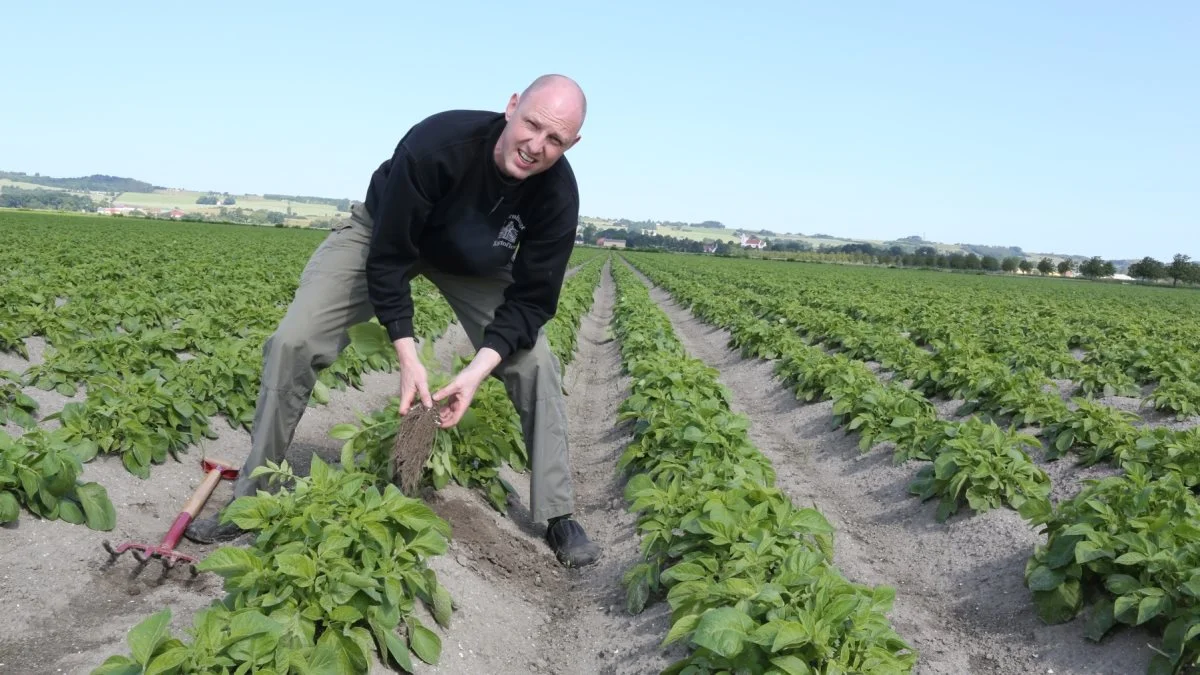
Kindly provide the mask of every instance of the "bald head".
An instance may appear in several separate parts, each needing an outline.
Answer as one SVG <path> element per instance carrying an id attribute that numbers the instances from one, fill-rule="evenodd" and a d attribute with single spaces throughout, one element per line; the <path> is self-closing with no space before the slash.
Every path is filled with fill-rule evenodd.
<path id="1" fill-rule="evenodd" d="M 498 141 L 494 151 L 495 161 L 504 174 L 522 180 L 547 170 L 554 165 L 563 154 L 580 140 L 580 133 L 586 114 L 586 99 L 580 86 L 573 79 L 557 74 L 549 74 L 536 78 L 520 95 L 512 94 L 505 113 L 507 124 Z"/>
<path id="2" fill-rule="evenodd" d="M 574 106 L 578 109 L 579 123 L 581 127 L 586 114 L 587 106 L 586 97 L 577 82 L 567 76 L 556 74 L 547 74 L 537 78 L 522 92 L 519 98 L 523 101 L 532 99 L 537 100 L 541 97 L 550 98 L 556 103 L 566 106 Z"/>

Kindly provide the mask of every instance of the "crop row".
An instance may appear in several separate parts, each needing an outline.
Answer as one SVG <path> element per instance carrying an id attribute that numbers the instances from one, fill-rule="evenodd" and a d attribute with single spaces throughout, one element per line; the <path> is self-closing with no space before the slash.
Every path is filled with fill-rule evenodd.
<path id="1" fill-rule="evenodd" d="M 675 264 L 666 274 L 660 264 L 647 272 L 706 320 L 727 326 L 740 317 L 762 318 L 763 323 L 735 337 L 735 345 L 763 350 L 772 332 L 782 327 L 795 332 L 812 345 L 822 345 L 854 359 L 871 359 L 910 382 L 909 389 L 925 395 L 938 394 L 967 401 L 960 413 L 979 412 L 1023 426 L 1036 425 L 1032 435 L 1042 435 L 1049 447 L 1047 458 L 1054 459 L 1070 451 L 1080 453 L 1086 465 L 1108 460 L 1117 466 L 1132 460 L 1145 465 L 1158 476 L 1167 471 L 1180 471 L 1191 484 L 1200 480 L 1200 438 L 1195 430 L 1176 430 L 1138 425 L 1139 417 L 1085 397 L 1074 397 L 1070 405 L 1059 396 L 1053 382 L 1032 367 L 1011 367 L 981 348 L 970 333 L 962 332 L 947 340 L 937 338 L 924 350 L 901 336 L 894 327 L 848 317 L 853 308 L 838 309 L 835 299 L 826 299 L 826 308 L 811 307 L 791 301 L 793 296 L 782 290 L 770 297 L 742 289 L 715 296 L 706 292 L 718 278 L 718 283 L 733 283 L 731 275 L 721 275 L 710 267 L 703 272 Z"/>
<path id="2" fill-rule="evenodd" d="M 621 263 L 612 266 L 618 289 L 613 326 L 621 344 L 622 365 L 632 380 L 630 396 L 621 404 L 620 419 L 634 421 L 634 437 L 618 464 L 631 476 L 625 490 L 630 509 L 637 513 L 643 560 L 626 574 L 629 610 L 640 611 L 651 596 L 664 594 L 671 607 L 672 626 L 663 643 L 685 642 L 691 653 L 667 669 L 665 673 L 734 672 L 808 673 L 813 672 L 910 672 L 917 655 L 891 628 L 886 617 L 895 593 L 888 587 L 871 588 L 849 582 L 833 567 L 833 530 L 819 510 L 795 507 L 774 484 L 774 469 L 747 438 L 748 419 L 731 411 L 727 391 L 718 383 L 715 371 L 687 355 L 665 315 L 652 302 L 643 284 Z"/>
<path id="3" fill-rule="evenodd" d="M 1048 383 L 1050 378 L 1073 380 L 1078 396 L 1140 395 L 1140 385 L 1155 385 L 1145 401 L 1155 408 L 1177 414 L 1181 419 L 1196 413 L 1200 398 L 1200 312 L 1191 293 L 1174 293 L 1166 289 L 1109 289 L 1047 283 L 1035 286 L 1012 279 L 974 278 L 932 273 L 817 267 L 801 278 L 791 274 L 787 265 L 745 261 L 724 261 L 711 269 L 723 288 L 735 287 L 751 294 L 751 302 L 763 305 L 764 311 L 831 312 L 844 322 L 864 322 L 873 327 L 893 329 L 898 334 L 885 337 L 889 349 L 908 359 L 913 347 L 966 349 L 975 358 L 987 358 L 999 367 L 1028 370 L 1029 379 L 1040 373 L 1039 383 Z M 1072 349 L 1083 351 L 1078 359 Z"/>
<path id="4" fill-rule="evenodd" d="M 223 576 L 226 596 L 195 615 L 189 643 L 169 634 L 170 610 L 166 608 L 135 625 L 128 635 L 129 655 L 112 655 L 92 674 L 183 673 L 366 673 L 374 658 L 412 673 L 412 654 L 430 664 L 439 663 L 441 639 L 413 612 L 419 600 L 443 628 L 449 625 L 455 603 L 427 562 L 446 551 L 451 527 L 419 500 L 402 494 L 390 481 L 389 452 L 400 422 L 395 399 L 387 408 L 361 418 L 362 425 L 340 424 L 331 429 L 331 436 L 344 440 L 340 467 L 331 467 L 314 455 L 309 476 L 296 476 L 285 463 L 262 466 L 255 473 L 294 487 L 235 500 L 223 517 L 259 534 L 249 548 L 222 546 L 204 559 L 197 568 Z M 427 465 L 427 478 L 438 488 L 451 476 L 464 484 L 480 485 L 496 501 L 489 482 L 500 462 L 509 461 L 520 471 L 525 455 L 514 411 L 497 380 L 482 388 L 467 418 L 454 429 L 437 431 L 435 453 Z M 603 260 L 595 256 L 564 285 L 562 310 L 546 327 L 556 353 L 564 342 L 573 345 L 580 320 L 589 309 Z M 392 348 L 383 334 L 370 330 L 360 345 L 367 353 Z M 438 474 L 443 461 L 448 462 L 449 473 Z M 574 353 L 563 355 L 564 368 Z"/>
<path id="5" fill-rule="evenodd" d="M 1108 450 L 1124 473 L 1101 481 L 1087 481 L 1078 496 L 1053 506 L 1043 497 L 1013 502 L 1028 523 L 1049 535 L 1032 555 L 1024 578 L 1042 618 L 1051 624 L 1071 619 L 1088 607 L 1090 618 L 1087 636 L 1098 641 L 1116 624 L 1158 626 L 1163 635 L 1162 648 L 1149 665 L 1149 672 L 1171 672 L 1198 658 L 1200 629 L 1200 530 L 1191 523 L 1200 510 L 1194 491 L 1200 453 L 1200 427 L 1184 431 L 1127 428 L 1116 442 L 1105 437 L 1113 427 L 1101 426 L 1106 418 L 1130 423 L 1118 412 L 1077 399 L 1076 422 L 1052 435 L 1051 457 L 1076 444 L 1091 446 L 1093 456 Z M 898 460 L 917 458 L 934 462 L 920 471 L 911 489 L 924 497 L 939 489 L 937 482 L 952 472 L 961 477 L 965 446 L 980 450 L 973 439 L 990 440 L 983 455 L 974 454 L 971 477 L 995 486 L 1018 486 L 1022 477 L 1039 476 L 1040 469 L 1029 465 L 1024 447 L 1039 447 L 1034 437 L 1003 429 L 973 416 L 963 423 L 931 422 L 932 407 L 915 391 L 893 381 L 882 387 L 868 382 L 866 366 L 846 355 L 860 344 L 841 335 L 829 340 L 820 330 L 836 331 L 829 323 L 819 328 L 786 318 L 757 316 L 748 300 L 736 292 L 713 296 L 713 281 L 695 283 L 681 262 L 633 254 L 628 257 L 696 314 L 731 330 L 731 344 L 750 354 L 776 359 L 776 372 L 805 399 L 831 396 L 839 423 L 862 434 L 862 450 L 886 439 L 896 443 Z M 986 392 L 1003 389 L 999 371 L 975 393 L 974 408 L 987 409 Z M 799 340 L 802 334 L 845 349 L 830 355 Z M 966 478 L 968 500 L 974 505 L 986 495 L 977 491 Z M 996 463 L 1014 460 L 1021 473 L 999 471 Z"/>
<path id="6" fill-rule="evenodd" d="M 844 353 L 830 353 L 804 340 L 791 323 L 757 316 L 738 293 L 711 294 L 710 285 L 680 280 L 655 258 L 630 255 L 630 260 L 700 318 L 731 331 L 730 345 L 740 348 L 744 354 L 776 360 L 775 374 L 803 400 L 832 400 L 835 427 L 860 435 L 859 449 L 866 451 L 880 442 L 894 442 L 896 461 L 923 460 L 933 462 L 920 471 L 909 489 L 923 500 L 940 498 L 936 516 L 941 522 L 957 512 L 965 504 L 978 513 L 1003 505 L 1030 508 L 1029 501 L 1048 505 L 1049 476 L 1032 461 L 1029 452 L 1041 446 L 1035 437 L 974 417 L 962 422 L 940 420 L 935 406 L 921 393 L 894 379 L 884 383 L 862 362 Z"/>

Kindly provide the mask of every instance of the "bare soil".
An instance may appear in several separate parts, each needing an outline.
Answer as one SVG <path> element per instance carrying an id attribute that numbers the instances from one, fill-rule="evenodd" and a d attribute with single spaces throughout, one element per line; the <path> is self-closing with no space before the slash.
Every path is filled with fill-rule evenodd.
<path id="1" fill-rule="evenodd" d="M 454 529 L 449 551 L 430 562 L 457 605 L 449 629 L 442 630 L 425 614 L 422 618 L 442 639 L 442 660 L 436 668 L 417 661 L 418 673 L 656 673 L 681 655 L 677 649 L 664 651 L 658 646 L 669 630 L 667 607 L 661 603 L 634 617 L 625 612 L 621 575 L 638 560 L 638 538 L 622 495 L 623 484 L 614 466 L 628 439 L 628 431 L 615 426 L 616 409 L 627 393 L 627 383 L 620 374 L 619 353 L 608 332 L 614 296 L 611 278 L 605 273 L 592 312 L 582 322 L 576 359 L 565 371 L 578 520 L 605 552 L 598 564 L 579 570 L 562 568 L 542 539 L 545 524 L 529 521 L 527 476 L 507 476 L 518 491 L 506 517 L 492 508 L 481 494 L 453 485 L 427 497 L 431 505 Z M 209 574 L 193 578 L 179 568 L 164 576 L 156 563 L 141 569 L 129 554 L 111 564 L 101 541 L 158 541 L 202 478 L 199 460 L 207 454 L 241 465 L 249 452 L 249 435 L 214 419 L 219 438 L 154 468 L 146 481 L 132 476 L 114 458 L 99 458 L 85 466 L 84 480 L 96 480 L 106 487 L 117 511 L 116 531 L 98 532 L 59 521 L 43 521 L 23 510 L 17 524 L 0 529 L 0 593 L 6 610 L 0 617 L 0 673 L 89 673 L 112 653 L 128 654 L 127 633 L 138 622 L 166 606 L 173 610 L 172 630 L 185 637 L 195 611 L 222 597 L 221 578 Z M 387 406 L 395 385 L 395 374 L 370 374 L 364 378 L 364 389 L 332 393 L 329 405 L 309 408 L 298 426 L 287 460 L 305 473 L 314 453 L 336 465 L 341 444 L 326 432 L 336 423 L 356 421 L 356 414 Z M 470 353 L 470 346 L 457 324 L 434 347 L 444 364 L 455 353 Z M 51 392 L 26 390 L 43 405 L 39 417 L 61 408 L 67 399 Z M 229 499 L 231 486 L 224 482 L 214 491 L 201 517 L 214 512 Z M 177 549 L 201 558 L 215 548 L 183 539 Z M 22 373 L 31 363 L 11 355 L 0 355 L 0 367 Z M 40 361 L 45 343 L 30 339 L 32 363 Z M 391 672 L 377 664 L 373 672 Z"/>
<path id="2" fill-rule="evenodd" d="M 967 509 L 940 525 L 935 518 L 936 500 L 923 503 L 906 491 L 920 464 L 894 466 L 890 450 L 880 445 L 863 454 L 857 447 L 858 436 L 831 429 L 832 402 L 806 404 L 798 400 L 774 377 L 772 361 L 744 358 L 727 347 L 729 333 L 697 319 L 644 277 L 653 297 L 668 314 L 676 332 L 691 355 L 720 370 L 720 379 L 733 393 L 734 409 L 750 418 L 750 438 L 777 469 L 777 484 L 798 504 L 815 504 L 835 526 L 836 565 L 852 580 L 871 585 L 887 585 L 897 589 L 892 618 L 895 628 L 921 653 L 917 673 L 955 675 L 970 673 L 1013 675 L 1033 673 L 1126 675 L 1144 672 L 1158 638 L 1144 630 L 1118 629 L 1101 644 L 1091 643 L 1082 636 L 1086 615 L 1064 625 L 1046 626 L 1037 617 L 1030 593 L 1023 585 L 1023 569 L 1036 544 L 1045 541 L 1012 510 L 1000 509 L 973 516 Z M 1074 482 L 1084 476 L 1060 461 L 1052 474 L 1056 483 Z M 954 405 L 947 401 L 938 411 L 951 417 Z"/>

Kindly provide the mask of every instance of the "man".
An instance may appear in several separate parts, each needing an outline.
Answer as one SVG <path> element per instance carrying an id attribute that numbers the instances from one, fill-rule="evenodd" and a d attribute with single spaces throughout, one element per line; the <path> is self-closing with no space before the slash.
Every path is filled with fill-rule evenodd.
<path id="1" fill-rule="evenodd" d="M 571 517 L 573 498 L 567 441 L 567 421 L 558 363 L 548 344 L 542 327 L 555 313 L 578 222 L 579 196 L 573 172 L 563 154 L 579 141 L 587 102 L 576 82 L 558 74 L 537 78 L 521 95 L 513 94 L 504 113 L 458 110 L 435 114 L 414 125 L 372 175 L 364 203 L 353 205 L 351 217 L 338 224 L 307 263 L 289 311 L 264 346 L 264 364 L 249 456 L 234 487 L 234 498 L 254 494 L 262 486 L 249 474 L 266 460 L 281 461 L 320 372 L 349 344 L 347 328 L 376 316 L 395 344 L 400 366 L 400 414 L 407 414 L 414 404 L 444 403 L 440 425 L 446 429 L 459 421 L 488 375 L 501 379 L 520 416 L 531 467 L 531 508 L 534 521 L 547 520 L 546 540 L 562 564 L 573 567 L 594 563 L 600 551 Z M 432 395 L 414 344 L 410 280 L 423 274 L 443 293 L 478 353 L 446 387 Z M 232 540 L 242 533 L 233 523 L 221 524 L 216 516 L 194 522 L 185 534 L 202 543 Z"/>

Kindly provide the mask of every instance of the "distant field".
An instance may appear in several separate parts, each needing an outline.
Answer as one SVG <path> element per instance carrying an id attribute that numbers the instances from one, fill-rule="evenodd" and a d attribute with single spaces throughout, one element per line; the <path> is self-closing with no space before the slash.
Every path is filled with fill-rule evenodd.
<path id="1" fill-rule="evenodd" d="M 29 183 L 13 181 L 9 179 L 0 179 L 0 187 L 4 187 L 9 186 L 21 189 L 60 189 Z"/>
<path id="2" fill-rule="evenodd" d="M 196 199 L 209 193 L 196 191 L 169 191 L 163 190 L 152 193 L 125 192 L 119 195 L 116 201 L 124 204 L 152 208 L 177 208 L 187 211 L 218 211 L 220 206 L 196 204 Z M 262 209 L 287 213 L 289 204 L 285 201 L 269 200 L 251 196 L 232 195 L 237 202 L 230 208 Z M 293 213 L 299 216 L 322 218 L 337 217 L 338 213 L 333 205 L 292 202 L 291 206 Z"/>
<path id="3" fill-rule="evenodd" d="M 700 241 L 707 240 L 716 240 L 728 242 L 740 242 L 736 230 L 728 229 L 721 230 L 717 229 L 662 226 L 656 230 L 661 235 Z M 815 249 L 825 246 L 839 246 L 858 243 L 866 243 L 885 248 L 891 246 L 894 242 L 878 240 L 858 239 L 826 238 L 797 235 L 788 233 L 781 233 L 775 236 L 767 236 L 769 240 L 797 241 L 809 244 Z M 937 244 L 926 242 L 921 245 L 933 246 L 941 253 L 965 252 L 961 247 L 953 245 Z"/>
<path id="4" fill-rule="evenodd" d="M 677 238 L 700 241 L 707 240 L 714 240 L 730 242 L 738 242 L 739 238 L 730 230 L 725 230 L 702 228 L 680 228 L 665 226 L 657 228 L 656 232 L 663 236 L 671 236 Z"/>

